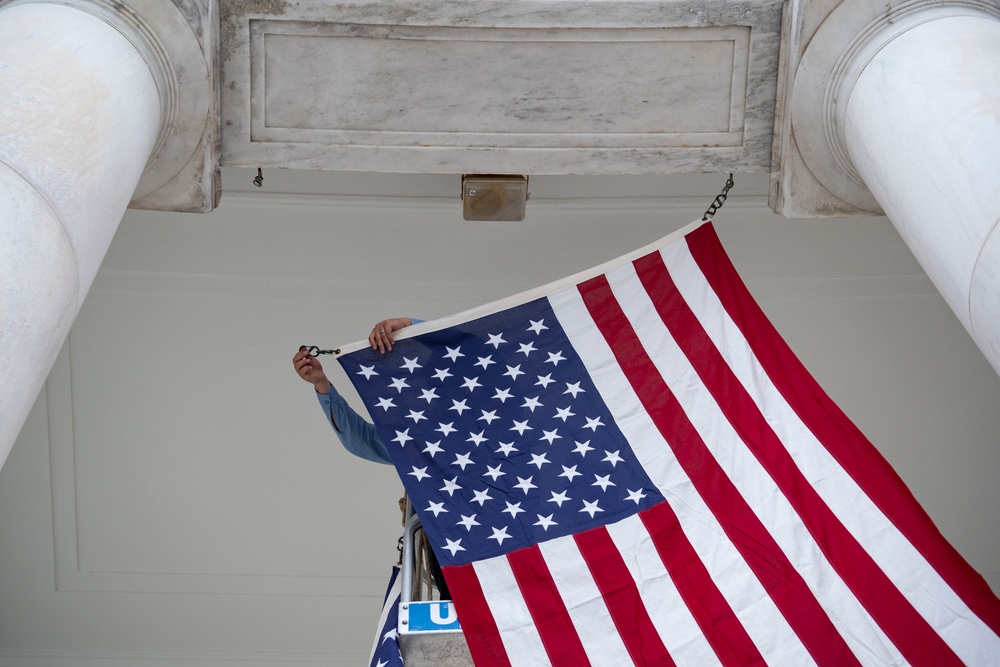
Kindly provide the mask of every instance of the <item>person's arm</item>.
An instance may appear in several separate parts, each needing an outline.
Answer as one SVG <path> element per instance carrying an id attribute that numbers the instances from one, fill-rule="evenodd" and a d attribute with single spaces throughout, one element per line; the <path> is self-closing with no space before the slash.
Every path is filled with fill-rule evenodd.
<path id="1" fill-rule="evenodd" d="M 325 394 L 317 391 L 317 397 L 330 423 L 345 449 L 356 456 L 374 462 L 388 464 L 392 463 L 386 447 L 374 426 L 353 410 L 331 384 L 329 391 Z"/>
<path id="2" fill-rule="evenodd" d="M 314 386 L 318 399 L 331 425 L 345 449 L 358 457 L 375 462 L 390 464 L 391 458 L 375 427 L 355 412 L 334 388 L 328 379 L 319 361 L 303 347 L 293 358 L 293 366 L 300 377 Z"/>

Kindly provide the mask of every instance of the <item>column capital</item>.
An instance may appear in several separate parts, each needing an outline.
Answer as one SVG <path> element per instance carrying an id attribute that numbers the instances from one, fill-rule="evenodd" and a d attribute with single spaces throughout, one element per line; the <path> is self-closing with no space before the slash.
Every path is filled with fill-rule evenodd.
<path id="1" fill-rule="evenodd" d="M 845 142 L 845 110 L 858 77 L 878 51 L 897 37 L 918 26 L 934 20 L 958 16 L 987 16 L 1000 20 L 1000 8 L 989 0 L 793 0 L 785 6 L 772 162 L 770 204 L 773 210 L 788 217 L 835 217 L 884 214 L 850 160 Z"/>
<path id="2" fill-rule="evenodd" d="M 219 41 L 218 0 L 9 0 L 0 4 L 6 6 L 52 2 L 84 11 L 106 22 L 125 36 L 144 58 L 155 81 L 160 101 L 161 121 L 159 136 L 129 206 L 133 208 L 174 211 L 207 212 L 215 208 L 220 193 L 218 144 L 219 130 Z"/>

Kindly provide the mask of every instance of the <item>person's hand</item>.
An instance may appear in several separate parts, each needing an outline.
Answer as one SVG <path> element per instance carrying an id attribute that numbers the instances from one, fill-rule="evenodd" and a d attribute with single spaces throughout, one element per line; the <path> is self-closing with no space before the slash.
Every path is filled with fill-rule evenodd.
<path id="1" fill-rule="evenodd" d="M 368 338 L 370 344 L 373 350 L 377 350 L 383 354 L 387 351 L 391 351 L 394 340 L 394 332 L 400 329 L 410 326 L 413 321 L 409 318 L 391 318 L 382 321 L 375 325 Z"/>
<path id="2" fill-rule="evenodd" d="M 314 385 L 316 391 L 322 394 L 326 394 L 330 392 L 331 385 L 318 359 L 310 354 L 305 346 L 302 346 L 292 359 L 295 370 L 300 377 L 307 382 Z"/>

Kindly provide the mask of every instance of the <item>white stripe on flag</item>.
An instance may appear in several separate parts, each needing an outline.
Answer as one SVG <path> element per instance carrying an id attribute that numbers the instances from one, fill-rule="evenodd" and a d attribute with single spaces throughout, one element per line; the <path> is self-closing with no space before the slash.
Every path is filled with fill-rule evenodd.
<path id="1" fill-rule="evenodd" d="M 645 607 L 665 646 L 678 667 L 711 667 L 722 664 L 691 614 L 667 571 L 652 539 L 638 515 L 634 515 L 606 527 L 638 588 L 639 593 Z"/>
<path id="2" fill-rule="evenodd" d="M 764 370 L 693 259 L 686 243 L 675 243 L 663 249 L 661 254 L 679 292 L 689 304 L 699 304 L 694 314 L 739 380 L 748 390 L 767 421 L 779 436 L 801 472 L 851 534 L 857 539 L 890 580 L 963 661 L 973 665 L 1000 655 L 1000 638 L 977 617 L 917 550 L 861 489 L 787 403 Z"/>
<path id="3" fill-rule="evenodd" d="M 611 350 L 590 316 L 579 292 L 574 288 L 550 296 L 549 301 L 560 323 L 583 362 L 607 406 L 647 474 L 674 509 L 683 530 L 721 592 L 768 664 L 805 666 L 815 664 L 807 650 L 729 538 L 688 477 L 674 459 L 669 446 L 649 417 L 617 363 Z"/>
<path id="4" fill-rule="evenodd" d="M 512 570 L 505 556 L 498 556 L 473 563 L 474 570 L 483 592 L 484 597 L 492 613 L 509 660 L 513 667 L 546 667 L 550 665 L 543 643 L 524 600 Z"/>
<path id="5" fill-rule="evenodd" d="M 552 577 L 591 663 L 595 667 L 606 665 L 624 666 L 634 664 L 589 569 L 572 536 L 567 536 L 540 543 L 539 548 L 549 568 Z"/>
<path id="6" fill-rule="evenodd" d="M 904 658 L 880 629 L 833 568 L 789 501 L 758 459 L 747 447 L 666 327 L 658 317 L 648 317 L 657 311 L 635 272 L 631 263 L 607 275 L 614 294 L 655 366 L 668 385 L 707 447 L 813 593 L 853 652 L 864 665 L 902 664 Z"/>

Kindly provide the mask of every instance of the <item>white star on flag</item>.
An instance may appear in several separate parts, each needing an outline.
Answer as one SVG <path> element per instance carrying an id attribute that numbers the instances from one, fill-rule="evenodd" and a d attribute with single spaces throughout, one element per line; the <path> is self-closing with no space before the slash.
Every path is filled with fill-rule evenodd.
<path id="1" fill-rule="evenodd" d="M 423 367 L 417 363 L 417 357 L 411 358 L 404 358 L 404 363 L 400 366 L 412 373 L 417 369 Z"/>

